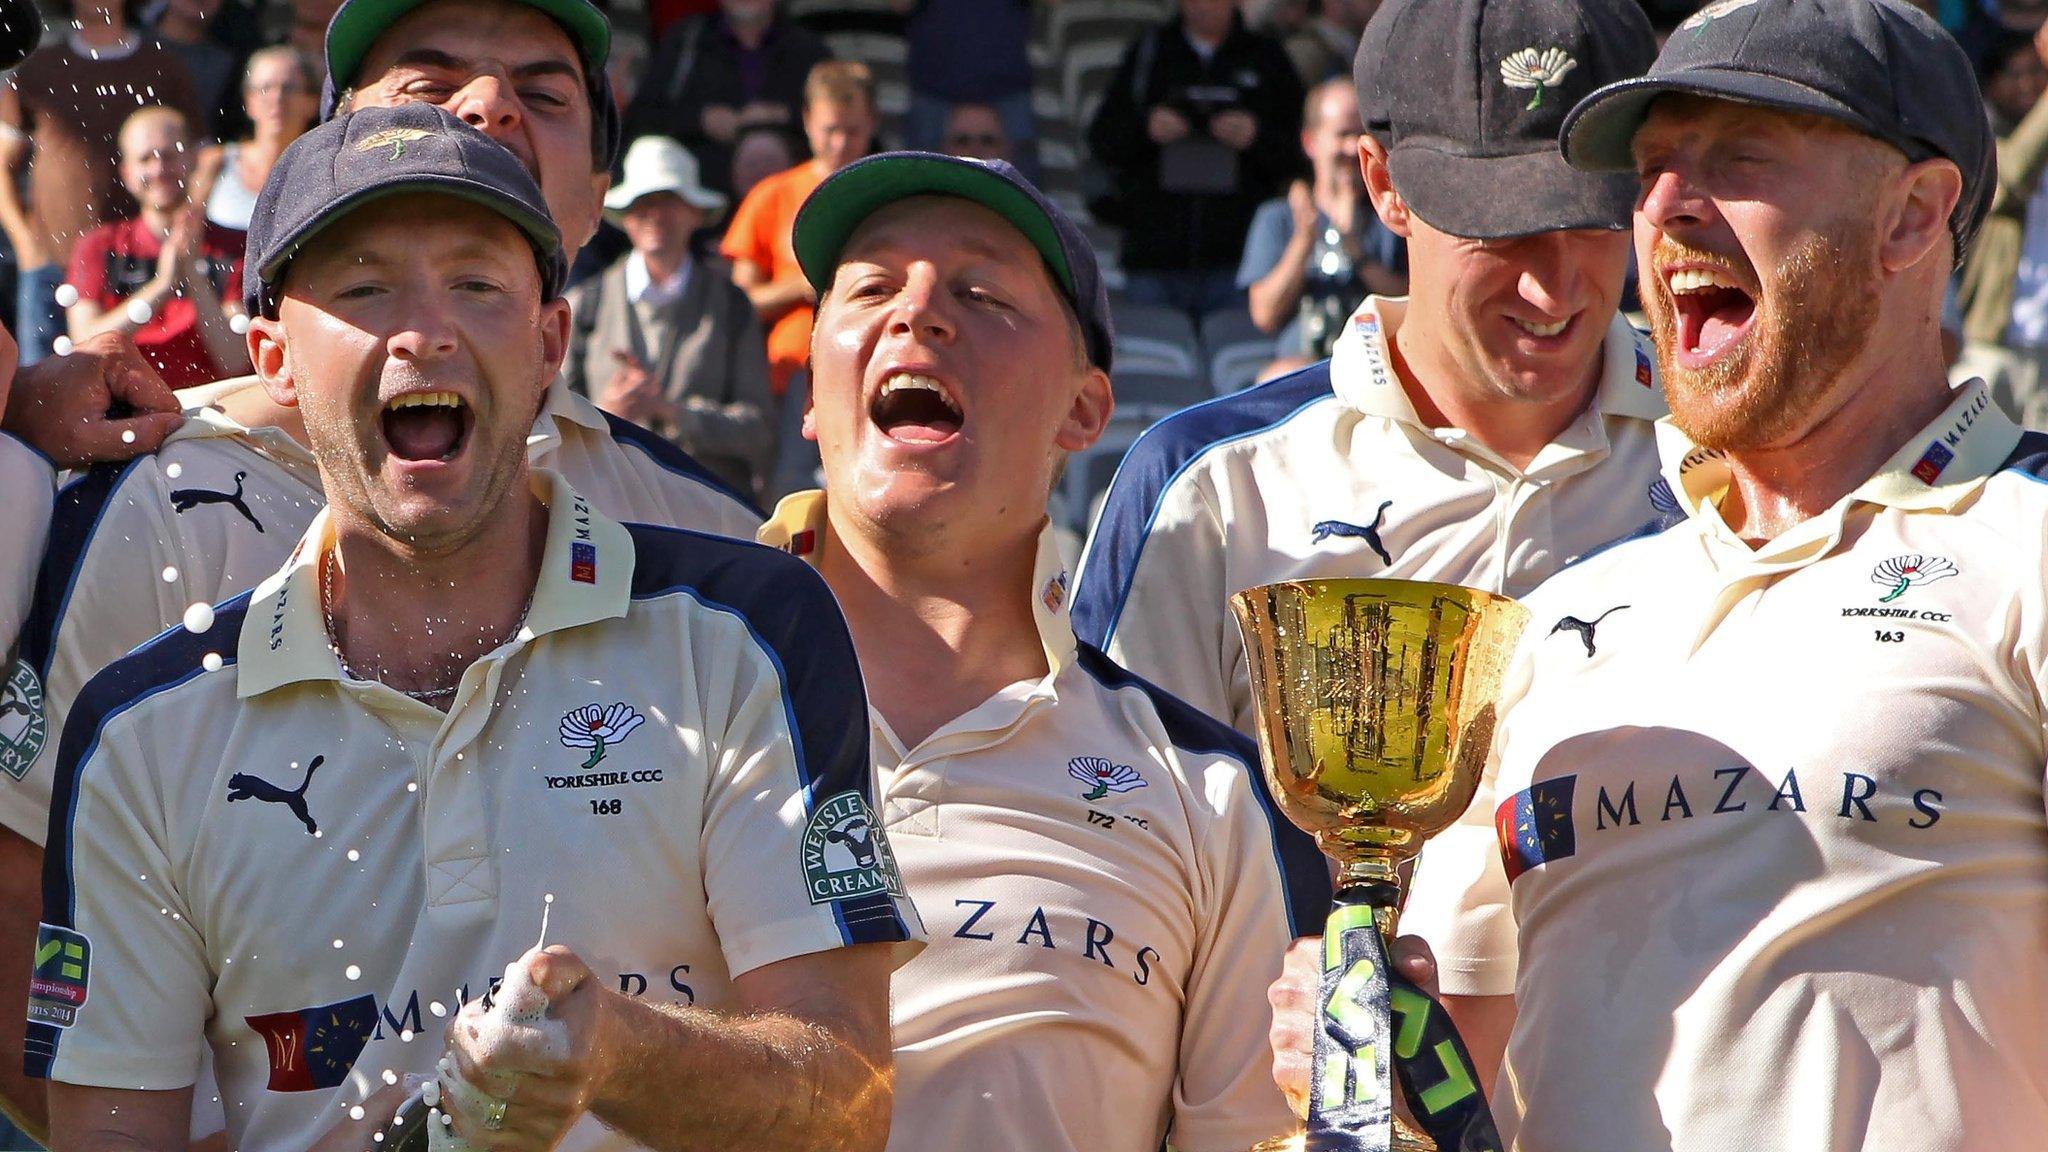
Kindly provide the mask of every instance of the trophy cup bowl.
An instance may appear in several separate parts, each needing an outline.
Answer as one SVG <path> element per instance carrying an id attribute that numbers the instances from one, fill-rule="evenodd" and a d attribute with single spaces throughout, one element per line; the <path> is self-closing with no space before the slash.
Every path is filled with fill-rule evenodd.
<path id="1" fill-rule="evenodd" d="M 1529 613 L 1511 598 L 1457 585 L 1396 580 L 1295 580 L 1251 588 L 1230 599 L 1243 636 L 1257 718 L 1258 741 L 1268 785 L 1282 811 L 1340 865 L 1332 930 L 1340 923 L 1339 912 L 1370 910 L 1370 923 L 1391 943 L 1403 890 L 1401 867 L 1419 852 L 1425 840 L 1457 821 L 1474 796 L 1491 748 L 1499 696 Z M 1396 1121 L 1393 1149 L 1433 1149 L 1427 1138 Z M 1311 1105 L 1310 1131 L 1318 1131 L 1320 1098 Z M 1260 1147 L 1300 1147 L 1295 1136 Z"/>

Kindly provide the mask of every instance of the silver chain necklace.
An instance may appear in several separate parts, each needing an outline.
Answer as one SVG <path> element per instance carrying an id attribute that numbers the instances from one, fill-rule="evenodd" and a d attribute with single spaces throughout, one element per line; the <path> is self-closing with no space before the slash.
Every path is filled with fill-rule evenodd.
<path id="1" fill-rule="evenodd" d="M 334 553 L 330 551 L 321 557 L 321 604 L 327 643 L 345 677 L 354 680 L 384 684 L 381 677 L 365 677 L 351 668 L 336 639 L 337 633 L 332 614 L 333 597 L 332 576 L 335 565 Z M 459 684 L 440 688 L 421 690 L 393 689 L 408 697 L 425 703 L 453 695 L 459 688 Z M 530 596 L 511 632 L 515 635 L 524 627 L 531 604 Z"/>

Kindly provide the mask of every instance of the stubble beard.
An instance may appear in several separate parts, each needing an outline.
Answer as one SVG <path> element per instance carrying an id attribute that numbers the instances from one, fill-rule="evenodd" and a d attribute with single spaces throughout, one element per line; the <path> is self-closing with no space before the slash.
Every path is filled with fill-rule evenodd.
<path id="1" fill-rule="evenodd" d="M 1752 451 L 1782 443 L 1810 423 L 1814 413 L 1833 398 L 1839 376 L 1863 353 L 1880 311 L 1876 258 L 1876 224 L 1865 212 L 1851 212 L 1805 238 L 1767 278 L 1751 272 L 1747 280 L 1764 286 L 1750 330 L 1739 349 L 1698 370 L 1676 363 L 1677 323 L 1664 289 L 1650 284 L 1642 295 L 1657 351 L 1662 382 L 1675 424 L 1699 447 L 1723 451 Z M 1729 264 L 1664 237 L 1657 244 L 1658 263 L 1691 257 L 1715 263 Z"/>

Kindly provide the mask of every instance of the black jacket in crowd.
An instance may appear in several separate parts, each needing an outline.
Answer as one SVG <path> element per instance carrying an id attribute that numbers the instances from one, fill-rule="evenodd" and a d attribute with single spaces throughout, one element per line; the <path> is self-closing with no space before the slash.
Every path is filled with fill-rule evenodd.
<path id="1" fill-rule="evenodd" d="M 1231 30 L 1206 65 L 1189 42 L 1180 17 L 1140 35 L 1127 50 L 1088 130 L 1089 149 L 1111 182 L 1107 194 L 1094 197 L 1095 215 L 1124 228 L 1123 267 L 1138 271 L 1235 269 L 1251 219 L 1261 201 L 1279 194 L 1304 166 L 1299 140 L 1304 90 L 1280 41 L 1247 29 L 1236 15 Z M 1204 133 L 1210 115 L 1234 107 L 1250 112 L 1259 127 L 1251 147 L 1239 155 L 1237 191 L 1224 195 L 1169 194 L 1160 189 L 1160 150 L 1146 131 L 1150 111 L 1159 104 L 1175 108 L 1188 118 L 1195 133 Z"/>
<path id="2" fill-rule="evenodd" d="M 719 191 L 730 191 L 730 147 L 702 134 L 702 115 L 706 107 L 722 105 L 738 109 L 755 99 L 785 104 L 792 111 L 788 129 L 793 140 L 802 140 L 801 116 L 804 84 L 812 66 L 830 57 L 830 50 L 817 35 L 786 17 L 778 15 L 765 42 L 767 65 L 762 91 L 750 97 L 746 92 L 722 14 L 716 12 L 679 19 L 666 30 L 642 74 L 641 81 L 623 116 L 623 133 L 627 142 L 644 135 L 667 136 L 686 146 L 699 163 L 703 182 Z"/>

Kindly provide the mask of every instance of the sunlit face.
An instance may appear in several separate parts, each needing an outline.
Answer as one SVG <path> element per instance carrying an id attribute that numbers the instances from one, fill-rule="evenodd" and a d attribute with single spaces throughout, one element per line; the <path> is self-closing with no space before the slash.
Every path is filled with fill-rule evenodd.
<path id="1" fill-rule="evenodd" d="M 145 209 L 168 211 L 186 203 L 186 185 L 190 164 L 184 135 L 171 118 L 154 116 L 129 124 L 121 134 L 118 143 L 120 178 L 124 187 Z"/>
<path id="2" fill-rule="evenodd" d="M 395 21 L 374 43 L 360 67 L 353 107 L 390 106 L 416 101 L 439 105 L 511 150 L 537 179 L 553 217 L 572 251 L 595 233 L 610 175 L 592 172 L 591 111 L 579 54 L 563 29 L 537 9 L 504 0 L 432 0 Z"/>
<path id="3" fill-rule="evenodd" d="M 1207 41 L 1219 41 L 1228 33 L 1236 6 L 1236 0 L 1180 0 L 1180 8 L 1185 28 L 1189 33 Z"/>
<path id="4" fill-rule="evenodd" d="M 1986 80 L 1983 92 L 1988 103 L 2008 120 L 2017 121 L 2033 108 L 2048 88 L 2048 67 L 2033 46 L 2029 45 L 2012 52 Z"/>
<path id="5" fill-rule="evenodd" d="M 1410 273 L 1409 325 L 1422 319 L 1454 364 L 1460 384 L 1486 398 L 1542 404 L 1561 402 L 1583 391 L 1597 375 L 1607 329 L 1617 309 L 1627 268 L 1629 239 L 1626 232 L 1599 230 L 1562 231 L 1506 240 L 1475 240 L 1443 233 L 1410 213 L 1406 225 Z"/>
<path id="6" fill-rule="evenodd" d="M 829 171 L 835 171 L 865 156 L 872 139 L 875 123 L 873 110 L 863 101 L 857 99 L 843 104 L 831 101 L 814 101 L 807 105 L 803 114 L 804 130 L 814 157 Z"/>
<path id="7" fill-rule="evenodd" d="M 793 166 L 796 162 L 789 145 L 778 132 L 761 130 L 742 134 L 735 148 L 731 164 L 731 173 L 734 200 L 740 199 L 759 181 Z"/>
<path id="8" fill-rule="evenodd" d="M 1037 250 L 1005 220 L 979 205 L 951 197 L 916 197 L 882 208 L 861 225 L 847 245 L 829 291 L 821 298 L 812 343 L 812 384 L 803 432 L 820 445 L 829 490 L 846 501 L 856 519 L 898 539 L 938 537 L 939 530 L 962 525 L 1000 536 L 1037 531 L 1060 455 L 1093 444 L 1110 413 L 1109 380 L 1078 351 L 1064 302 Z"/>
<path id="9" fill-rule="evenodd" d="M 1842 371 L 1863 351 L 1880 310 L 1877 198 L 1905 167 L 1903 156 L 1870 138 L 1821 119 L 1689 97 L 1659 99 L 1633 145 L 1644 189 L 1635 214 L 1642 301 L 1653 325 L 1664 386 L 1676 423 L 1704 447 L 1743 450 L 1793 443 L 1845 401 L 1849 378 Z"/>
<path id="10" fill-rule="evenodd" d="M 1009 159 L 1009 146 L 998 113 L 986 104 L 957 104 L 949 115 L 944 141 L 945 151 L 952 155 L 984 159 Z"/>
<path id="11" fill-rule="evenodd" d="M 515 225 L 485 207 L 443 196 L 410 193 L 372 202 L 318 233 L 287 269 L 277 318 L 254 321 L 250 338 L 252 358 L 274 400 L 299 408 L 334 511 L 418 552 L 446 553 L 475 538 L 526 474 L 526 437 L 542 395 L 561 362 L 569 322 L 565 302 L 543 302 L 533 251 Z"/>
<path id="12" fill-rule="evenodd" d="M 637 198 L 621 215 L 620 224 L 634 250 L 644 256 L 674 260 L 687 250 L 690 238 L 703 223 L 704 213 L 672 192 L 657 192 Z"/>
<path id="13" fill-rule="evenodd" d="M 1319 180 L 1334 179 L 1355 186 L 1362 185 L 1357 159 L 1358 144 L 1363 128 L 1355 91 L 1349 83 L 1327 85 L 1319 92 L 1313 122 L 1304 129 L 1302 136 L 1303 147 Z"/>
<path id="14" fill-rule="evenodd" d="M 244 106 L 251 122 L 261 128 L 269 130 L 302 129 L 312 122 L 318 111 L 318 93 L 288 57 L 273 54 L 262 56 L 252 61 L 243 88 Z"/>

